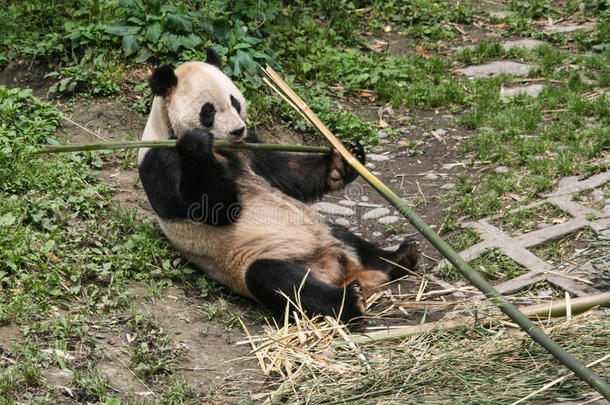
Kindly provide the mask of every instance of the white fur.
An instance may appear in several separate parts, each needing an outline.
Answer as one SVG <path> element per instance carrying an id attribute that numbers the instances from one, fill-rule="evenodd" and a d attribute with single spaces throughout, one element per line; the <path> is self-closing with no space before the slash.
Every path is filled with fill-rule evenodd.
<path id="1" fill-rule="evenodd" d="M 141 140 L 162 140 L 169 139 L 172 133 L 179 137 L 187 130 L 202 127 L 199 117 L 202 106 L 207 102 L 213 104 L 216 110 L 214 125 L 208 130 L 213 134 L 215 139 L 234 140 L 229 132 L 245 127 L 245 121 L 247 114 L 246 101 L 243 95 L 235 85 L 221 70 L 214 66 L 203 62 L 186 62 L 174 70 L 175 74 L 178 80 L 177 85 L 169 90 L 165 96 L 158 96 L 154 98 L 150 114 Z M 231 95 L 239 101 L 241 109 L 239 114 L 231 104 L 230 97 Z M 149 148 L 142 148 L 139 152 L 139 162 L 140 164 Z"/>

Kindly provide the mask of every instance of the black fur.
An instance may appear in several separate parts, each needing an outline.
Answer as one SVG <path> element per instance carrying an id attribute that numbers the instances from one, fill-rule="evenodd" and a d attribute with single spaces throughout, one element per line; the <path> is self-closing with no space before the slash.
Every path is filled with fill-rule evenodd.
<path id="1" fill-rule="evenodd" d="M 329 224 L 331 230 L 331 234 L 336 238 L 353 247 L 356 251 L 362 264 L 364 267 L 373 268 L 388 272 L 391 279 L 399 278 L 405 274 L 403 270 L 391 263 L 396 263 L 412 270 L 416 266 L 419 256 L 418 247 L 418 242 L 411 238 L 404 240 L 396 251 L 391 252 L 381 249 L 368 241 L 354 234 L 345 227 L 337 224 Z"/>
<path id="2" fill-rule="evenodd" d="M 177 85 L 177 77 L 172 66 L 164 65 L 157 68 L 153 73 L 149 80 L 149 84 L 151 88 L 152 92 L 155 96 L 165 96 L 168 90 Z"/>
<path id="3" fill-rule="evenodd" d="M 331 190 L 328 180 L 330 167 L 332 162 L 332 154 L 294 154 L 281 152 L 263 151 L 254 151 L 253 169 L 259 175 L 263 177 L 274 187 L 286 194 L 303 202 L 308 202 L 319 198 Z M 359 175 L 347 162 L 343 161 L 345 169 L 344 182 L 346 184 L 354 180 Z M 364 153 L 360 143 L 349 145 L 352 153 L 364 164 Z M 253 131 L 249 130 L 245 141 L 252 143 L 261 143 L 260 137 Z"/>
<path id="4" fill-rule="evenodd" d="M 232 105 L 238 113 L 238 115 L 241 111 L 241 106 L 238 100 L 232 95 L 230 97 L 231 106 Z"/>
<path id="5" fill-rule="evenodd" d="M 207 47 L 209 48 L 206 48 L 206 63 L 210 64 L 217 67 L 218 69 L 222 70 L 222 62 L 220 57 L 216 51 L 211 47 Z"/>
<path id="6" fill-rule="evenodd" d="M 360 286 L 355 280 L 345 288 L 333 286 L 322 282 L 314 278 L 311 274 L 307 275 L 307 269 L 294 263 L 279 260 L 269 259 L 260 259 L 251 264 L 246 273 L 246 284 L 249 291 L 259 302 L 275 311 L 278 315 L 282 313 L 286 307 L 286 299 L 281 293 L 285 294 L 294 303 L 300 302 L 303 309 L 310 315 L 321 315 L 340 316 L 341 321 L 346 322 L 363 315 L 358 305 L 362 298 Z M 300 292 L 298 300 L 296 295 Z"/>
<path id="7" fill-rule="evenodd" d="M 209 132 L 198 129 L 186 132 L 178 141 L 176 148 L 154 148 L 148 151 L 139 167 L 140 177 L 152 207 L 159 217 L 167 220 L 187 218 L 191 220 L 211 225 L 221 226 L 233 223 L 239 216 L 242 209 L 236 184 L 233 179 L 240 175 L 241 168 L 237 166 L 238 160 L 228 158 L 228 166 L 214 158 L 212 150 L 213 137 Z"/>
<path id="8" fill-rule="evenodd" d="M 216 113 L 216 109 L 211 103 L 207 102 L 202 107 L 200 111 L 200 117 L 199 115 L 200 122 L 204 127 L 209 128 L 213 126 L 215 118 Z"/>

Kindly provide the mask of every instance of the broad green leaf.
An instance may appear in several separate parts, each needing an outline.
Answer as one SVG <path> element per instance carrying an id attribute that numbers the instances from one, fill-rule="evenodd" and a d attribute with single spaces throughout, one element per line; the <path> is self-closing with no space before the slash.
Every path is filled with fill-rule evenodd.
<path id="1" fill-rule="evenodd" d="M 16 217 L 9 212 L 0 217 L 0 226 L 9 226 L 15 223 L 16 219 Z"/>
<path id="2" fill-rule="evenodd" d="M 183 47 L 189 49 L 193 49 L 203 42 L 202 41 L 201 38 L 194 34 L 190 34 L 187 36 L 181 36 L 181 42 Z"/>
<path id="3" fill-rule="evenodd" d="M 162 32 L 162 28 L 160 23 L 159 22 L 155 22 L 146 29 L 146 33 L 144 37 L 146 41 L 153 43 L 157 42 L 161 36 Z"/>
<path id="4" fill-rule="evenodd" d="M 180 15 L 176 14 L 168 14 L 167 19 L 168 26 L 181 31 L 190 33 L 192 30 L 192 23 Z"/>
<path id="5" fill-rule="evenodd" d="M 140 49 L 140 45 L 138 40 L 136 36 L 132 35 L 127 35 L 129 36 L 124 36 L 122 40 L 122 44 L 123 52 L 124 50 L 126 56 L 129 56 L 136 52 Z"/>
<path id="6" fill-rule="evenodd" d="M 257 38 L 249 36 L 245 36 L 247 37 L 243 38 L 244 41 L 252 45 L 255 45 L 261 42 L 261 40 Z"/>
<path id="7" fill-rule="evenodd" d="M 169 34 L 167 38 L 167 45 L 169 49 L 173 52 L 175 52 L 179 49 L 182 44 L 181 40 L 181 36 L 180 36 L 173 34 Z"/>
<path id="8" fill-rule="evenodd" d="M 141 28 L 139 26 L 119 25 L 117 26 L 111 26 L 106 28 L 106 32 L 110 34 L 120 36 L 135 35 L 139 32 Z"/>
<path id="9" fill-rule="evenodd" d="M 138 52 L 135 57 L 135 60 L 138 64 L 147 60 L 153 55 L 152 51 L 145 46 L 138 51 Z"/>

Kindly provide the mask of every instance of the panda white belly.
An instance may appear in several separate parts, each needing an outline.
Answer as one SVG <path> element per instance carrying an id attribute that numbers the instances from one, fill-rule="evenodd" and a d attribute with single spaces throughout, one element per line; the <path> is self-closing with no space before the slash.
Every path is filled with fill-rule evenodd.
<path id="1" fill-rule="evenodd" d="M 249 266 L 255 261 L 261 259 L 273 259 L 284 260 L 301 264 L 310 271 L 312 276 L 322 281 L 335 285 L 343 285 L 347 282 L 352 282 L 351 277 L 346 278 L 346 273 L 357 273 L 360 269 L 359 261 L 353 248 L 333 237 L 323 218 L 308 206 L 272 188 L 261 178 L 251 172 L 238 180 L 244 207 L 239 218 L 234 224 L 219 227 L 187 220 L 169 221 L 160 220 L 160 226 L 171 242 L 195 264 L 216 280 L 232 288 L 242 295 L 251 296 L 244 281 L 244 275 Z"/>

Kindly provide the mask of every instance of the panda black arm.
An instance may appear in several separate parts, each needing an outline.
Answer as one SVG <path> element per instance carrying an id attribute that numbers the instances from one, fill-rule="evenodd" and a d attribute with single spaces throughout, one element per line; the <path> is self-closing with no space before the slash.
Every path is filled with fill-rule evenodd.
<path id="1" fill-rule="evenodd" d="M 234 222 L 241 212 L 236 185 L 229 167 L 216 159 L 211 150 L 212 136 L 204 130 L 188 131 L 179 141 L 176 148 L 157 148 L 149 150 L 140 165 L 139 170 L 141 180 L 153 209 L 161 219 L 188 219 L 211 225 L 221 226 Z M 210 149 L 206 148 L 209 141 Z"/>
<path id="2" fill-rule="evenodd" d="M 199 129 L 195 129 L 186 132 L 178 141 L 176 147 L 181 159 L 181 176 L 178 187 L 181 197 L 189 206 L 187 214 L 189 219 L 212 225 L 222 226 L 235 222 L 239 216 L 242 208 L 239 202 L 237 185 L 234 180 L 238 167 L 234 167 L 229 159 L 219 155 L 215 155 L 212 149 L 213 143 L 213 135 L 207 131 Z"/>
<path id="3" fill-rule="evenodd" d="M 279 189 L 284 193 L 301 201 L 312 201 L 331 191 L 339 190 L 358 176 L 357 172 L 334 151 L 329 154 L 299 154 L 265 151 L 254 151 L 253 168 L 255 172 L 266 179 L 273 186 Z M 364 151 L 359 143 L 355 142 L 347 147 L 364 164 Z M 260 143 L 261 141 L 256 133 L 249 130 L 245 142 Z"/>

